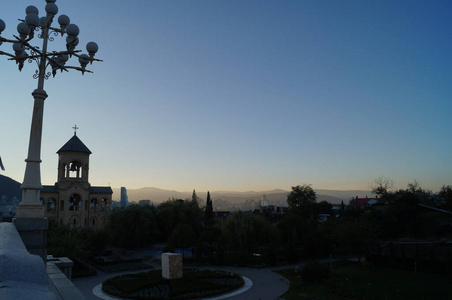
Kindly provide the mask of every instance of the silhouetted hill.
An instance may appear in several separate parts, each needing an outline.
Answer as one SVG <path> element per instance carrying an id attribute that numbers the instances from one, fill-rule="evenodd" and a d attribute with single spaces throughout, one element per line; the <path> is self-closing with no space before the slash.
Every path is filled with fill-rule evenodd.
<path id="1" fill-rule="evenodd" d="M 261 191 L 248 191 L 244 192 L 230 191 L 210 191 L 211 197 L 213 201 L 218 200 L 225 201 L 234 204 L 247 202 L 258 202 L 262 200 L 262 196 L 265 194 L 270 204 L 275 204 L 286 205 L 287 195 L 289 191 L 278 189 L 273 190 Z M 146 187 L 138 189 L 128 189 L 128 194 L 129 202 L 136 202 L 140 200 L 149 199 L 155 204 L 157 204 L 172 198 L 181 199 L 191 198 L 192 191 L 186 192 L 181 192 L 173 190 L 166 190 L 153 187 Z M 340 204 L 342 200 L 346 205 L 351 198 L 357 196 L 364 197 L 367 195 L 371 196 L 373 194 L 369 191 L 357 190 L 340 191 L 342 190 L 334 190 L 316 189 L 317 197 L 317 202 L 326 201 L 335 204 Z M 199 198 L 205 201 L 207 192 L 201 191 L 196 191 Z M 114 189 L 114 200 L 120 200 L 120 189 Z"/>
<path id="2" fill-rule="evenodd" d="M 137 202 L 140 200 L 151 200 L 155 204 L 157 204 L 172 198 L 180 199 L 191 198 L 193 192 L 180 192 L 172 190 L 165 190 L 153 187 L 145 187 L 138 189 L 127 189 L 127 191 L 129 202 Z M 113 196 L 115 200 L 120 200 L 120 189 L 113 188 Z M 196 194 L 201 198 L 201 194 Z"/>
<path id="3" fill-rule="evenodd" d="M 7 196 L 8 198 L 17 197 L 19 200 L 22 196 L 22 191 L 20 187 L 21 185 L 20 183 L 8 177 L 1 175 L 0 176 L 0 196 Z"/>

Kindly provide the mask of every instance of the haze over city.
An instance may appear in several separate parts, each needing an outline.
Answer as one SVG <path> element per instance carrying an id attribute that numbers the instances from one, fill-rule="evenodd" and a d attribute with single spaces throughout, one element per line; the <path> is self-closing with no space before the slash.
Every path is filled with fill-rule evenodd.
<path id="1" fill-rule="evenodd" d="M 57 178 L 57 151 L 72 137 L 74 124 L 78 126 L 77 135 L 93 153 L 90 159 L 90 182 L 94 185 L 124 186 L 133 189 L 149 186 L 181 191 L 232 190 L 240 191 L 280 189 L 289 190 L 291 186 L 307 183 L 318 189 L 367 189 L 377 177 L 384 176 L 392 179 L 398 188 L 416 179 L 422 187 L 436 191 L 443 185 L 452 184 L 451 96 L 452 44 L 450 37 L 452 26 L 450 1 L 122 1 L 70 1 L 58 0 L 59 13 L 68 15 L 80 28 L 80 50 L 91 40 L 99 44 L 98 58 L 105 61 L 88 67 L 94 74 L 59 73 L 44 84 L 49 98 L 45 101 L 42 147 L 41 179 L 43 184 L 53 184 Z M 21 73 L 14 63 L 4 58 L 0 60 L 2 100 L 2 120 L 0 152 L 6 170 L 1 174 L 22 182 L 27 153 L 33 100 L 31 93 L 37 86 L 33 76 L 37 65 L 26 63 Z M 33 3 L 22 0 L 3 3 L 0 17 L 8 24 L 2 36 L 9 37 L 16 33 L 17 18 L 25 15 L 24 8 Z M 49 50 L 64 50 L 63 39 L 56 37 Z M 8 45 L 1 45 L 0 50 L 11 52 Z"/>

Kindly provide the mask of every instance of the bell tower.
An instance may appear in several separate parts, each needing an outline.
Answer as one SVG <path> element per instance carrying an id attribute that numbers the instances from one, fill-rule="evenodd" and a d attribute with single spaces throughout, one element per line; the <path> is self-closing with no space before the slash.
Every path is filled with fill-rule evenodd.
<path id="1" fill-rule="evenodd" d="M 87 148 L 81 140 L 77 137 L 76 132 L 77 127 L 75 125 L 74 130 L 74 135 L 62 148 L 58 150 L 57 154 L 59 155 L 58 172 L 58 183 L 67 182 L 75 182 L 88 183 L 89 181 L 88 174 L 89 176 L 89 157 L 92 152 Z"/>

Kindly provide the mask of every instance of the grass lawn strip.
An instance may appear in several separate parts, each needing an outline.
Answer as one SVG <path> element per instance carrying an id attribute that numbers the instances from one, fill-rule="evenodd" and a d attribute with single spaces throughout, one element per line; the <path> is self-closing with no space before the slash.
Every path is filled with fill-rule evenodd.
<path id="1" fill-rule="evenodd" d="M 309 295 L 327 299 L 395 299 L 452 299 L 452 282 L 447 276 L 431 274 L 410 272 L 384 268 L 379 268 L 371 271 L 370 266 L 347 262 L 335 263 L 332 278 L 320 283 L 313 283 L 307 284 L 302 282 L 300 274 L 291 269 L 279 270 L 275 272 L 287 278 L 291 284 L 290 289 L 281 297 L 288 300 L 293 299 L 299 299 L 303 295 L 307 300 Z"/>

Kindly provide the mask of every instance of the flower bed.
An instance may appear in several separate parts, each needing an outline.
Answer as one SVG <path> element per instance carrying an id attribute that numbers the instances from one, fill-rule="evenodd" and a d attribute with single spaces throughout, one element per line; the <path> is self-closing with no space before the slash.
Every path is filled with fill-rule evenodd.
<path id="1" fill-rule="evenodd" d="M 243 286 L 244 280 L 237 274 L 208 270 L 184 270 L 183 278 L 170 280 L 162 278 L 161 274 L 161 270 L 154 270 L 152 271 L 134 274 L 127 274 L 111 278 L 105 281 L 102 285 L 103 291 L 113 296 L 131 299 L 189 299 L 212 296 L 231 291 Z"/>

